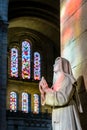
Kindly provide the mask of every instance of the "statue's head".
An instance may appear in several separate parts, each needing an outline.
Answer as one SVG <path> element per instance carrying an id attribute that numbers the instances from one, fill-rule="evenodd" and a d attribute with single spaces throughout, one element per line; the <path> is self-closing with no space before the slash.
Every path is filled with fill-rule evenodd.
<path id="1" fill-rule="evenodd" d="M 55 60 L 55 64 L 52 66 L 54 66 L 53 71 L 54 71 L 53 82 L 55 82 L 58 78 L 60 75 L 61 74 L 62 74 L 66 75 L 70 77 L 72 81 L 72 83 L 75 82 L 75 79 L 73 75 L 70 63 L 67 59 L 61 57 L 57 57 Z"/>
<path id="2" fill-rule="evenodd" d="M 53 65 L 54 67 L 54 71 L 61 71 L 68 74 L 72 74 L 72 71 L 70 63 L 67 59 L 61 57 L 57 57 L 55 60 L 55 64 Z"/>

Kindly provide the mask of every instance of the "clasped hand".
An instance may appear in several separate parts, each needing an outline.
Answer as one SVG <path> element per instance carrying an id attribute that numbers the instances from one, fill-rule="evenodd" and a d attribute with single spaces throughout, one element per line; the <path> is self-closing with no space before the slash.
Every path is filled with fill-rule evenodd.
<path id="1" fill-rule="evenodd" d="M 44 77 L 42 77 L 41 81 L 39 83 L 39 89 L 42 94 L 43 94 L 48 87 L 48 85 Z"/>

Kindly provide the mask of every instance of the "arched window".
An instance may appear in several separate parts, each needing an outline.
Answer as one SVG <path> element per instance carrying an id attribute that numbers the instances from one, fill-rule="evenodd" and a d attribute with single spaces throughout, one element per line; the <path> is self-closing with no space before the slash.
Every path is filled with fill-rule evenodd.
<path id="1" fill-rule="evenodd" d="M 11 92 L 10 95 L 10 111 L 15 111 L 16 113 L 17 109 L 17 93 L 15 92 Z"/>
<path id="2" fill-rule="evenodd" d="M 40 105 L 40 100 L 38 99 L 40 99 L 38 94 L 34 94 L 34 113 L 38 114 L 40 111 L 40 106 L 39 103 Z"/>
<path id="3" fill-rule="evenodd" d="M 22 95 L 22 111 L 26 113 L 28 113 L 29 109 L 29 107 L 28 104 L 29 106 L 28 102 L 28 98 L 29 98 L 27 93 L 23 92 Z"/>
<path id="4" fill-rule="evenodd" d="M 11 51 L 11 77 L 18 77 L 18 50 L 16 48 L 12 48 Z"/>
<path id="5" fill-rule="evenodd" d="M 26 41 L 23 41 L 22 44 L 22 78 L 25 79 L 30 79 L 30 43 Z"/>
<path id="6" fill-rule="evenodd" d="M 22 40 L 21 49 L 20 48 L 12 47 L 11 52 L 10 50 L 11 54 L 10 61 L 11 61 L 10 66 L 10 70 L 9 68 L 10 72 L 10 77 L 18 78 L 22 79 L 21 78 L 26 80 L 31 79 L 31 76 L 33 76 L 33 79 L 36 80 L 40 80 L 41 78 L 41 57 L 40 53 L 36 51 L 32 54 L 30 53 L 34 51 L 31 50 L 31 43 L 27 41 L 29 40 L 24 40 L 23 42 Z M 31 64 L 31 62 L 32 60 L 34 64 Z M 20 57 L 21 54 L 21 59 Z M 20 65 L 22 66 L 17 66 Z"/>
<path id="7" fill-rule="evenodd" d="M 40 58 L 40 54 L 38 52 L 34 52 L 34 80 L 40 80 L 41 74 L 41 67 Z"/>

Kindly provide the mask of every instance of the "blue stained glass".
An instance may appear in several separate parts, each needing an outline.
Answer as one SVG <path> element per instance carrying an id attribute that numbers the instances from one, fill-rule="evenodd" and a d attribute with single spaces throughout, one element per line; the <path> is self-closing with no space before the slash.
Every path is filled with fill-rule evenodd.
<path id="1" fill-rule="evenodd" d="M 11 77 L 18 77 L 18 50 L 16 48 L 12 48 L 11 51 Z"/>
<path id="2" fill-rule="evenodd" d="M 28 94 L 24 92 L 22 94 L 22 111 L 26 113 L 28 113 Z"/>
<path id="3" fill-rule="evenodd" d="M 40 54 L 38 52 L 34 52 L 34 79 L 36 80 L 40 80 L 41 72 L 41 67 L 40 58 Z"/>
<path id="4" fill-rule="evenodd" d="M 40 108 L 39 103 L 40 103 L 39 99 L 39 95 L 38 94 L 34 94 L 34 113 L 38 114 L 40 112 Z"/>
<path id="5" fill-rule="evenodd" d="M 10 95 L 10 111 L 15 111 L 16 113 L 17 109 L 17 94 L 15 92 L 11 92 Z"/>
<path id="6" fill-rule="evenodd" d="M 29 42 L 25 41 L 23 41 L 22 44 L 22 78 L 25 79 L 30 79 L 30 46 Z"/>

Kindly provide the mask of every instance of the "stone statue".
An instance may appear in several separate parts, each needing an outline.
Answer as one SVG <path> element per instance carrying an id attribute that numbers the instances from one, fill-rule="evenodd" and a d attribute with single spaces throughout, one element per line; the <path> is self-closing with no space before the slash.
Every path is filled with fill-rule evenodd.
<path id="1" fill-rule="evenodd" d="M 77 84 L 75 79 L 72 73 L 71 67 L 69 61 L 64 58 L 60 57 L 57 57 L 55 61 L 54 67 L 53 72 L 54 70 L 53 79 L 53 84 L 51 88 L 48 85 L 44 77 L 42 77 L 41 81 L 39 83 L 39 89 L 41 93 L 41 104 L 44 105 L 48 105 L 52 107 L 53 105 L 52 116 L 52 130 L 82 130 L 79 117 L 79 112 L 83 112 L 82 109 L 79 96 L 77 92 L 76 87 Z"/>

